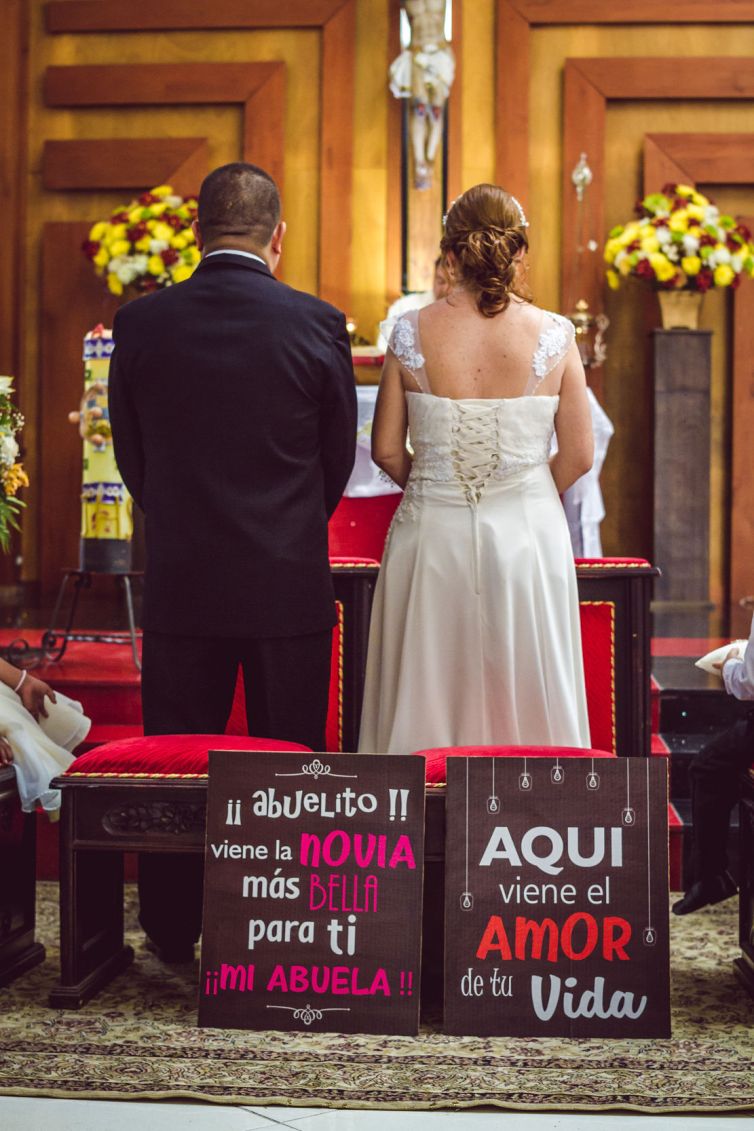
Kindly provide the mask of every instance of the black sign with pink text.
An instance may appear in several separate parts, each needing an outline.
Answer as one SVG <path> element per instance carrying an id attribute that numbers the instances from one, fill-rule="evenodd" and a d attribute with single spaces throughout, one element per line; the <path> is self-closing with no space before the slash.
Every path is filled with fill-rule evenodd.
<path id="1" fill-rule="evenodd" d="M 413 1035 L 418 1031 L 424 834 L 424 759 L 417 757 L 228 751 L 210 751 L 202 956 L 199 995 L 199 1026 Z"/>
<path id="2" fill-rule="evenodd" d="M 664 758 L 452 758 L 447 763 L 445 958 L 445 1028 L 448 1033 L 473 1035 L 647 1038 L 670 1037 L 668 889 L 667 770 Z"/>

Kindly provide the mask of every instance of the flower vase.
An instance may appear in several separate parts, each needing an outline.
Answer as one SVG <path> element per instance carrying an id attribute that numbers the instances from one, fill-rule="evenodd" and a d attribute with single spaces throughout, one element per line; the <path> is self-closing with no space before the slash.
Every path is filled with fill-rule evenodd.
<path id="1" fill-rule="evenodd" d="M 703 295 L 702 291 L 680 290 L 664 290 L 658 291 L 662 328 L 667 330 L 674 329 L 698 329 Z"/>

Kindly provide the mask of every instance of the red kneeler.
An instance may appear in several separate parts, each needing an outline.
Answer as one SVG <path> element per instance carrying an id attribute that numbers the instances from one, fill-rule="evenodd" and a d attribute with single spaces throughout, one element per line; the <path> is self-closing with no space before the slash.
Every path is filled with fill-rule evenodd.
<path id="1" fill-rule="evenodd" d="M 481 745 L 483 746 L 465 746 L 425 749 L 413 752 L 413 754 L 426 757 L 426 781 L 429 786 L 446 785 L 446 762 L 448 757 L 458 756 L 463 757 L 571 758 L 579 757 L 590 758 L 617 758 L 616 752 L 599 749 L 550 746 Z"/>
<path id="2" fill-rule="evenodd" d="M 210 749 L 310 752 L 310 747 L 295 743 L 233 734 L 211 735 L 180 734 L 123 738 L 107 742 L 78 756 L 62 777 L 64 788 L 69 779 L 107 778 L 126 782 L 138 779 L 179 779 L 206 778 L 208 773 L 208 753 Z"/>
<path id="3" fill-rule="evenodd" d="M 133 960 L 133 948 L 124 945 L 123 922 L 124 854 L 135 852 L 203 852 L 205 834 L 208 757 L 209 749 L 266 750 L 310 753 L 308 746 L 247 736 L 207 735 L 168 735 L 121 739 L 99 746 L 79 756 L 65 773 L 53 781 L 63 794 L 60 828 L 60 916 L 61 978 L 50 994 L 50 1004 L 56 1008 L 78 1008 Z"/>

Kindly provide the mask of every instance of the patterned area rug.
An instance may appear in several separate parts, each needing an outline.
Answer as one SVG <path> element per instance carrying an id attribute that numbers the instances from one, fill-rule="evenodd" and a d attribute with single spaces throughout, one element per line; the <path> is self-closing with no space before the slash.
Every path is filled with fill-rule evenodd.
<path id="1" fill-rule="evenodd" d="M 128 935 L 138 954 L 133 966 L 80 1012 L 52 1011 L 45 1005 L 57 965 L 56 885 L 40 884 L 39 937 L 48 948 L 48 961 L 0 993 L 0 1094 L 117 1099 L 197 1099 L 229 1104 L 272 1104 L 370 1108 L 447 1109 L 490 1105 L 519 1110 L 628 1110 L 654 1112 L 729 1112 L 754 1109 L 754 1043 L 751 1030 L 754 1005 L 734 979 L 731 964 L 736 954 L 736 901 L 672 922 L 673 1036 L 670 1041 L 617 1041 L 451 1038 L 426 1027 L 416 1039 L 202 1030 L 195 1026 L 195 975 L 189 967 L 166 970 L 145 949 L 135 921 L 133 892 L 128 894 Z"/>

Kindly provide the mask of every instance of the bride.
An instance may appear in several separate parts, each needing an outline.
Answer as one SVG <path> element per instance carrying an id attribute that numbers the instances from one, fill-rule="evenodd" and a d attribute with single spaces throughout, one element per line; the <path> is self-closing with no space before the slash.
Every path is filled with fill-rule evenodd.
<path id="1" fill-rule="evenodd" d="M 497 186 L 482 184 L 469 189 L 449 208 L 441 247 L 453 285 L 446 299 L 400 318 L 393 329 L 381 380 L 372 433 L 373 460 L 405 491 L 387 539 L 373 606 L 359 750 L 402 753 L 439 746 L 490 744 L 589 746 L 576 579 L 567 524 L 559 495 L 592 466 L 593 446 L 584 372 L 569 319 L 535 307 L 526 297 L 524 279 L 528 222 L 517 200 Z M 557 454 L 550 458 L 553 428 L 557 438 Z"/>

